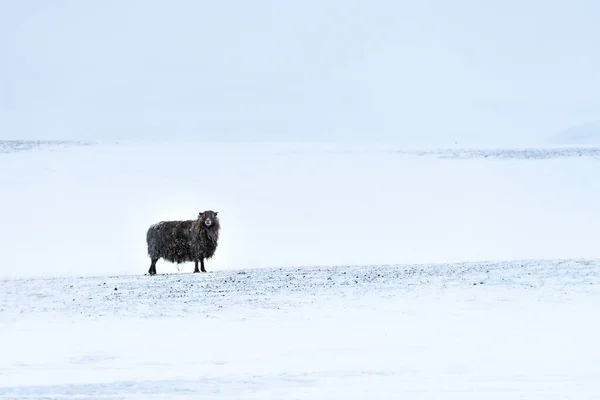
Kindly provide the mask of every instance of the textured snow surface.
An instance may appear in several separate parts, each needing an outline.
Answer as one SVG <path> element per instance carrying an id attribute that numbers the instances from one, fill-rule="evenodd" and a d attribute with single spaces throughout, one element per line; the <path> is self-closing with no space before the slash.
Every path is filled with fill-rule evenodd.
<path id="1" fill-rule="evenodd" d="M 600 260 L 526 261 L 518 262 L 322 268 L 287 268 L 137 276 L 10 280 L 0 282 L 2 297 L 0 316 L 0 398 L 223 399 L 401 398 L 504 399 L 600 398 L 600 374 L 597 311 L 600 306 Z"/>
<path id="2" fill-rule="evenodd" d="M 262 309 L 279 309 L 291 304 L 312 303 L 312 296 L 325 295 L 341 298 L 345 296 L 398 294 L 426 290 L 483 285 L 490 287 L 563 289 L 573 285 L 587 288 L 586 284 L 600 283 L 600 271 L 598 262 L 589 260 L 553 261 L 530 260 L 528 261 L 416 265 L 400 266 L 366 266 L 263 269 L 212 272 L 201 274 L 188 273 L 116 277 L 96 277 L 10 280 L 0 282 L 3 295 L 0 301 L 0 308 L 3 317 L 42 313 L 57 313 L 61 315 L 93 317 L 107 315 L 143 317 L 184 316 L 197 307 L 209 312 L 224 308 L 256 305 Z"/>
<path id="3" fill-rule="evenodd" d="M 400 155 L 434 156 L 439 158 L 458 159 L 479 159 L 483 158 L 513 160 L 545 160 L 559 158 L 588 157 L 596 159 L 600 159 L 600 148 L 594 146 L 586 147 L 553 147 L 552 146 L 537 148 L 509 148 L 503 149 L 489 148 L 457 149 L 424 150 L 420 151 L 416 150 L 396 150 L 390 152 Z"/>

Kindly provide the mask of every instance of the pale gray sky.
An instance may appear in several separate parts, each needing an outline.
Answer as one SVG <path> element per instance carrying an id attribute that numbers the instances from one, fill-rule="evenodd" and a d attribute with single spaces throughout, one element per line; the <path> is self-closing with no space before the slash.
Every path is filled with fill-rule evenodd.
<path id="1" fill-rule="evenodd" d="M 359 139 L 422 142 L 439 140 L 485 142 L 544 136 L 600 117 L 600 2 L 592 0 L 436 0 L 301 0 L 205 1 L 195 0 L 0 0 L 0 138 L 87 139 L 177 138 L 267 140 Z"/>

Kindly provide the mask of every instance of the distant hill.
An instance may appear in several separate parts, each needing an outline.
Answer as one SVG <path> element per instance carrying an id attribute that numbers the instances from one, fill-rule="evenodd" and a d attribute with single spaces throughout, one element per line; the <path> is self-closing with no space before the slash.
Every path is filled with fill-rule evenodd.
<path id="1" fill-rule="evenodd" d="M 7 153 L 13 153 L 23 151 L 58 148 L 60 147 L 77 146 L 92 145 L 94 142 L 80 141 L 71 141 L 49 140 L 0 140 L 0 154 Z"/>
<path id="2" fill-rule="evenodd" d="M 597 120 L 570 128 L 555 135 L 551 139 L 553 143 L 569 145 L 569 144 L 580 145 L 600 145 L 600 120 Z"/>

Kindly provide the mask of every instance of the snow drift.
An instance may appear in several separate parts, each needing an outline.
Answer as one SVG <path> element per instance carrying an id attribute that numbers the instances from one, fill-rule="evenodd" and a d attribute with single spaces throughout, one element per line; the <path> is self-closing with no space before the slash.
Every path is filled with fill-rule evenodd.
<path id="1" fill-rule="evenodd" d="M 572 145 L 593 145 L 597 146 L 600 145 L 600 121 L 596 120 L 597 121 L 591 121 L 569 128 L 554 135 L 551 139 L 555 144 Z"/>

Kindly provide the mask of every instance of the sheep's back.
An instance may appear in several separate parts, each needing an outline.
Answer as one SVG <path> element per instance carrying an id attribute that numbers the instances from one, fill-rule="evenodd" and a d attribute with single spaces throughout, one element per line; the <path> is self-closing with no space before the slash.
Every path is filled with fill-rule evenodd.
<path id="1" fill-rule="evenodd" d="M 163 221 L 151 226 L 147 232 L 147 237 L 148 253 L 151 258 L 161 258 L 173 262 L 183 262 L 195 260 L 195 255 L 190 245 L 190 238 L 191 228 L 194 221 Z"/>

